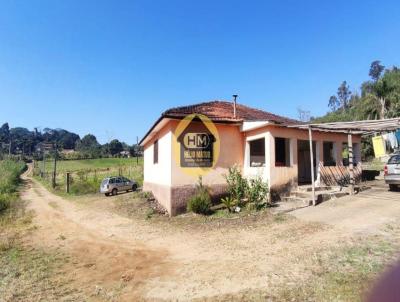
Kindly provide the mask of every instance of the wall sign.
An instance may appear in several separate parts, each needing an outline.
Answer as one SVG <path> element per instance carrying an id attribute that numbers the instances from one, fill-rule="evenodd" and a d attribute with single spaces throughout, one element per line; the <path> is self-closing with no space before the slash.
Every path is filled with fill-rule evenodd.
<path id="1" fill-rule="evenodd" d="M 219 156 L 220 148 L 219 136 L 218 131 L 215 125 L 207 116 L 199 114 L 191 114 L 182 119 L 177 126 L 174 132 L 173 147 L 173 152 L 177 166 L 181 168 L 183 172 L 189 175 L 197 177 L 200 175 L 204 175 L 212 171 L 216 164 Z"/>

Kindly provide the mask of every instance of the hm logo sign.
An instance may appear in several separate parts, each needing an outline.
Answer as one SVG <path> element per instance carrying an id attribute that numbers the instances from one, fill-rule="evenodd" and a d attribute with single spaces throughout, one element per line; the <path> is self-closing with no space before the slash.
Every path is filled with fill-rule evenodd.
<path id="1" fill-rule="evenodd" d="M 203 149 L 207 148 L 210 144 L 210 136 L 206 133 L 185 133 L 183 142 L 185 147 L 191 149 Z"/>

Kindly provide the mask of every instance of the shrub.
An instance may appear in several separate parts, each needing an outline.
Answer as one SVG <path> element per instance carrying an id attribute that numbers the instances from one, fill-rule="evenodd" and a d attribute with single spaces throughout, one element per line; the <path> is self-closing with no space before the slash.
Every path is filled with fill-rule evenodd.
<path id="1" fill-rule="evenodd" d="M 188 210 L 196 213 L 205 215 L 210 213 L 211 204 L 211 200 L 210 195 L 206 190 L 204 190 L 200 192 L 196 192 L 194 196 L 191 197 L 188 203 Z"/>
<path id="2" fill-rule="evenodd" d="M 199 181 L 197 185 L 196 186 L 196 191 L 194 195 L 189 199 L 188 205 L 187 207 L 188 211 L 192 211 L 196 213 L 205 215 L 210 213 L 211 203 L 211 198 L 209 193 L 206 187 L 204 186 L 203 186 L 201 177 L 199 177 Z"/>
<path id="3" fill-rule="evenodd" d="M 221 199 L 221 202 L 225 205 L 229 212 L 234 212 L 235 209 L 238 204 L 238 201 L 231 197 L 232 196 L 228 196 L 226 197 Z"/>
<path id="4" fill-rule="evenodd" d="M 243 177 L 239 168 L 235 165 L 235 166 L 229 168 L 228 173 L 225 177 L 228 187 L 228 192 L 231 197 L 236 200 L 239 204 L 242 203 L 244 198 L 245 198 L 246 192 L 248 185 L 247 180 Z"/>
<path id="5" fill-rule="evenodd" d="M 246 196 L 248 200 L 250 203 L 254 203 L 256 210 L 258 210 L 263 207 L 266 203 L 267 199 L 267 193 L 269 192 L 268 185 L 265 181 L 264 183 L 262 179 L 259 175 L 257 177 L 250 179 L 247 188 L 246 192 Z"/>

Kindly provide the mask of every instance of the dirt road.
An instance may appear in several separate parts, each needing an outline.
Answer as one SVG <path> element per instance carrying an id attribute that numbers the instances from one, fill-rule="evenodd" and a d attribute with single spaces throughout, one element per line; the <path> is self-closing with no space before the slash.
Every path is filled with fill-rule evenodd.
<path id="1" fill-rule="evenodd" d="M 320 222 L 308 222 L 288 216 L 281 221 L 272 218 L 257 220 L 249 224 L 237 224 L 229 227 L 216 225 L 212 228 L 182 228 L 159 224 L 155 224 L 150 221 L 125 218 L 108 210 L 111 198 L 99 197 L 99 202 L 89 203 L 72 201 L 52 194 L 36 181 L 31 179 L 28 172 L 24 177 L 26 185 L 21 198 L 28 201 L 28 205 L 36 214 L 33 222 L 39 227 L 31 239 L 31 243 L 49 249 L 59 249 L 72 256 L 73 265 L 66 267 L 65 271 L 80 289 L 99 300 L 129 301 L 148 300 L 152 301 L 171 300 L 183 301 L 196 299 L 207 300 L 231 300 L 233 296 L 238 300 L 257 292 L 273 292 L 284 285 L 296 284 L 311 277 L 310 263 L 307 259 L 320 247 L 335 248 L 347 240 L 352 240 L 355 230 L 338 228 Z M 393 217 L 400 218 L 400 212 L 396 212 Z"/>

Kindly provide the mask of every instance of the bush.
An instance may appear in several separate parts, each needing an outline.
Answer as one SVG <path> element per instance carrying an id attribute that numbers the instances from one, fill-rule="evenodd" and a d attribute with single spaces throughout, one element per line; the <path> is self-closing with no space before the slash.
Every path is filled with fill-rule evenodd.
<path id="1" fill-rule="evenodd" d="M 265 181 L 264 183 L 262 179 L 260 176 L 256 176 L 258 177 L 249 180 L 249 184 L 248 184 L 246 192 L 246 196 L 247 198 L 250 203 L 254 203 L 256 210 L 260 209 L 261 208 L 266 204 L 267 198 L 267 193 L 269 192 L 268 185 Z"/>
<path id="2" fill-rule="evenodd" d="M 188 203 L 188 210 L 196 213 L 205 215 L 210 213 L 211 204 L 211 200 L 210 195 L 206 190 L 204 190 L 200 192 L 196 192 L 196 194 L 190 198 L 189 202 Z"/>
<path id="3" fill-rule="evenodd" d="M 239 168 L 236 165 L 228 169 L 228 175 L 224 175 L 228 186 L 228 192 L 230 196 L 234 199 L 235 199 L 240 205 L 245 197 L 248 185 L 247 180 L 243 177 Z"/>
<path id="4" fill-rule="evenodd" d="M 211 209 L 211 198 L 209 193 L 206 187 L 204 185 L 203 187 L 201 176 L 198 183 L 196 187 L 196 193 L 189 200 L 188 205 L 187 207 L 188 211 L 192 211 L 196 213 L 205 215 L 210 213 Z"/>

